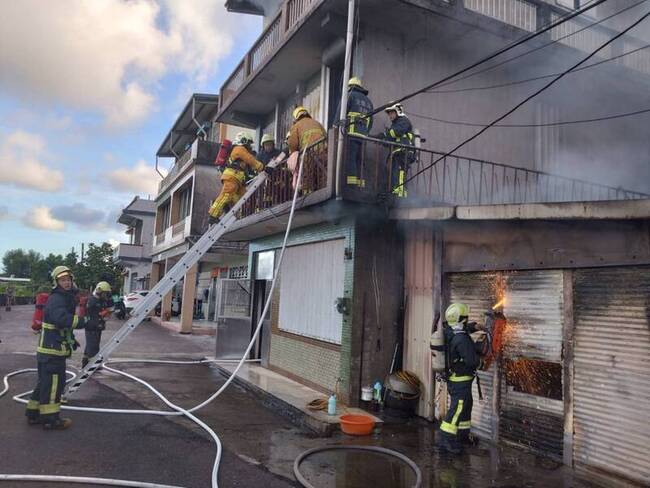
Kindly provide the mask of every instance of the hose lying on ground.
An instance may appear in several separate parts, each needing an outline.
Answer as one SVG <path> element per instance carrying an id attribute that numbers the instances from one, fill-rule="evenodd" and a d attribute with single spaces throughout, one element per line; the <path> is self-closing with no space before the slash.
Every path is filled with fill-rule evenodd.
<path id="1" fill-rule="evenodd" d="M 306 488 L 316 488 L 309 483 L 299 470 L 301 463 L 308 457 L 316 453 L 333 450 L 348 450 L 367 451 L 375 453 L 379 453 L 394 457 L 402 461 L 408 465 L 414 473 L 416 478 L 413 488 L 420 488 L 422 481 L 422 475 L 418 466 L 409 458 L 403 454 L 393 450 L 377 446 L 341 445 L 335 446 L 327 446 L 314 448 L 306 451 L 301 454 L 295 459 L 293 469 L 295 477 L 302 486 Z"/>

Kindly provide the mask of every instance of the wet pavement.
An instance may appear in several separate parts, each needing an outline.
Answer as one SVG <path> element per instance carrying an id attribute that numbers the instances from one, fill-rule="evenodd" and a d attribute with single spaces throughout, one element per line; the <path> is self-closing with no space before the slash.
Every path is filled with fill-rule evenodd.
<path id="1" fill-rule="evenodd" d="M 266 408 L 244 390 L 231 386 L 215 401 L 196 413 L 218 433 L 224 446 L 224 456 L 219 480 L 222 487 L 262 486 L 266 488 L 296 486 L 293 475 L 293 464 L 296 457 L 307 449 L 327 445 L 356 444 L 381 446 L 399 451 L 413 459 L 423 472 L 423 487 L 586 487 L 595 485 L 574 479 L 572 470 L 544 458 L 534 456 L 514 447 L 483 444 L 469 449 L 461 456 L 449 456 L 434 449 L 433 425 L 420 419 L 396 422 L 392 419 L 372 436 L 357 438 L 338 433 L 327 439 L 319 438 L 294 426 L 288 419 Z M 200 428 L 183 419 L 70 412 L 75 425 L 67 432 L 46 433 L 23 422 L 23 406 L 14 403 L 9 395 L 0 399 L 0 453 L 0 473 L 39 473 L 110 477 L 158 482 L 191 487 L 207 487 L 215 449 L 212 442 Z M 328 452 L 314 455 L 302 464 L 302 471 L 315 487 L 387 487 L 396 488 L 412 486 L 414 477 L 409 468 L 382 455 L 352 452 Z M 203 365 L 158 365 L 125 363 L 113 365 L 149 381 L 172 401 L 187 409 L 209 397 L 225 380 L 214 367 Z M 115 357 L 159 357 L 196 359 L 213 353 L 214 338 L 205 336 L 182 336 L 145 323 L 127 339 Z M 101 371 L 82 387 L 70 403 L 125 408 L 163 408 L 161 401 L 140 385 L 107 371 Z M 29 328 L 30 307 L 18 307 L 11 313 L 0 312 L 0 373 L 34 365 L 34 357 L 13 353 L 33 350 L 34 337 Z M 31 388 L 34 379 L 25 375 L 12 382 L 11 394 Z M 121 324 L 111 320 L 109 329 L 114 330 Z M 22 483 L 15 486 L 47 486 Z M 69 364 L 79 365 L 78 356 Z M 77 338 L 83 343 L 83 332 Z"/>

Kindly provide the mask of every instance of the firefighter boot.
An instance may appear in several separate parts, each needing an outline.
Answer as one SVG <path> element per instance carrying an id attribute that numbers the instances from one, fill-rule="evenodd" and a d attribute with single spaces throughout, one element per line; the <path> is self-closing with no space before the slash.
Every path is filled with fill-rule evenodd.
<path id="1" fill-rule="evenodd" d="M 37 425 L 41 424 L 41 422 L 40 415 L 38 411 L 35 412 L 27 410 L 26 413 L 27 423 L 30 425 Z"/>
<path id="2" fill-rule="evenodd" d="M 443 431 L 439 430 L 436 434 L 436 440 L 435 442 L 437 447 L 450 453 L 451 454 L 458 455 L 462 453 L 462 447 L 458 440 L 457 436 L 452 435 Z"/>
<path id="3" fill-rule="evenodd" d="M 43 423 L 43 428 L 46 430 L 64 430 L 68 428 L 72 425 L 72 420 L 65 418 L 57 418 L 57 419 Z"/>

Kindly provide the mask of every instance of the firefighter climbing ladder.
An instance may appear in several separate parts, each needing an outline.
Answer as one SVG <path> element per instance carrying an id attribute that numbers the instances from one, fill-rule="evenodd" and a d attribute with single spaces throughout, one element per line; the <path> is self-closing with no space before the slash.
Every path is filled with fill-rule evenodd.
<path id="1" fill-rule="evenodd" d="M 211 226 L 176 264 L 172 267 L 135 308 L 131 318 L 113 336 L 90 362 L 80 372 L 75 381 L 67 385 L 66 396 L 68 397 L 80 388 L 92 375 L 121 343 L 155 308 L 162 299 L 185 275 L 193 265 L 197 263 L 233 224 L 238 220 L 236 214 L 246 202 L 266 180 L 268 176 L 265 172 L 260 172 L 248 186 L 246 192 L 242 197 L 215 225 Z M 285 158 L 282 152 L 275 160 L 269 163 L 269 167 L 274 168 Z"/>

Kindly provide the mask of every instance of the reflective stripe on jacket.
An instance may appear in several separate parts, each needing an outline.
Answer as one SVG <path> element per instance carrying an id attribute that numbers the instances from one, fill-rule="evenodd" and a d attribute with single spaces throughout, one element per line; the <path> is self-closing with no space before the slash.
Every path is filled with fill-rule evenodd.
<path id="1" fill-rule="evenodd" d="M 308 116 L 304 116 L 293 124 L 290 130 L 290 134 L 287 142 L 289 147 L 290 152 L 300 151 L 310 144 L 311 144 L 326 136 L 326 132 L 322 125 L 317 121 Z"/>
<path id="2" fill-rule="evenodd" d="M 366 95 L 367 92 L 363 91 L 357 87 L 353 87 L 350 91 L 348 99 L 347 110 L 347 115 L 348 121 L 347 130 L 348 134 L 368 135 L 372 127 L 373 120 L 372 116 L 366 116 L 374 110 L 372 102 Z"/>
<path id="3" fill-rule="evenodd" d="M 85 327 L 85 320 L 79 318 L 75 313 L 76 305 L 73 291 L 66 291 L 57 286 L 51 293 L 45 306 L 43 325 L 36 353 L 50 356 L 69 357 L 72 352 L 72 347 L 75 341 L 73 331 L 75 329 Z"/>
<path id="4" fill-rule="evenodd" d="M 411 122 L 406 116 L 402 115 L 397 117 L 391 124 L 391 127 L 386 132 L 386 138 L 390 141 L 401 144 L 413 146 L 414 144 L 414 136 Z M 392 151 L 393 153 L 403 151 L 406 149 L 402 147 L 394 147 Z"/>

